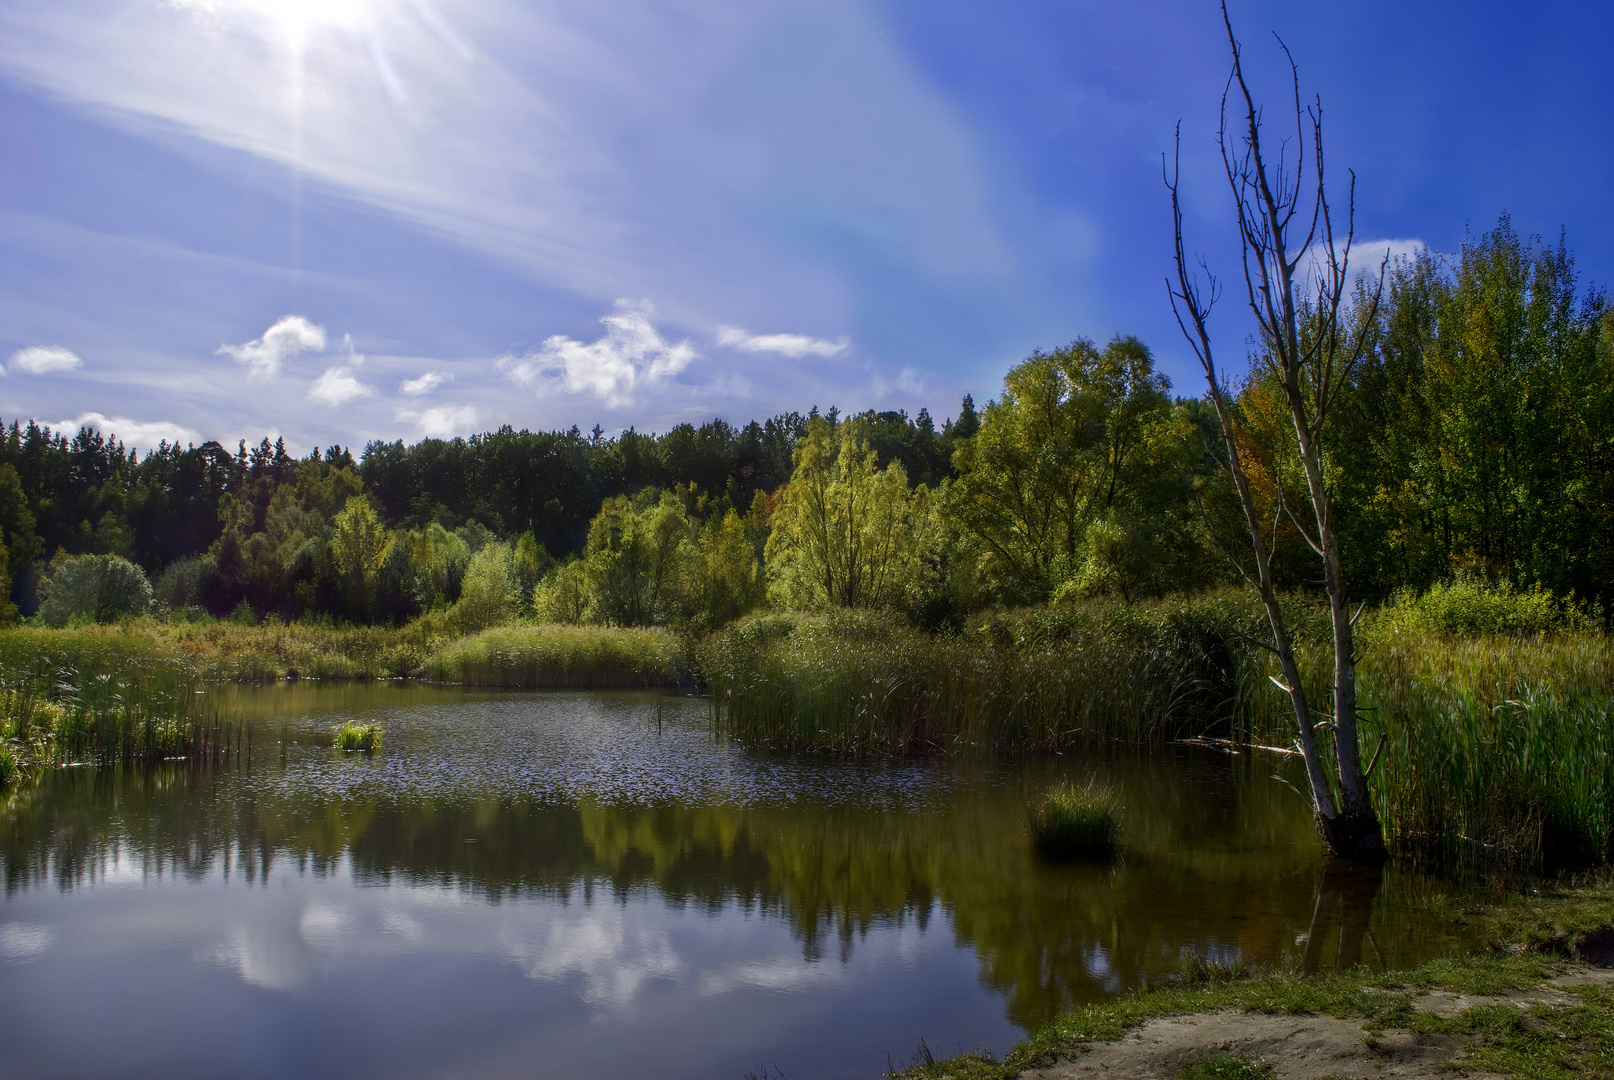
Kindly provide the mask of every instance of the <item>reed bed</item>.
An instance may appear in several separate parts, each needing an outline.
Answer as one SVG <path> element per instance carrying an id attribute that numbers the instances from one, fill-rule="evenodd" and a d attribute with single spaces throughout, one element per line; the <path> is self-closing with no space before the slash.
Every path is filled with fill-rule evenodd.
<path id="1" fill-rule="evenodd" d="M 1050 750 L 1097 739 L 1164 741 L 1197 735 L 1266 736 L 1266 731 L 1248 731 L 1239 705 L 1264 670 L 1245 642 L 1257 613 L 1239 597 L 1219 596 L 1142 608 L 1107 605 L 1058 608 L 993 617 L 961 634 L 932 636 L 870 613 L 754 617 L 708 640 L 698 655 L 720 726 L 744 742 L 792 750 L 876 755 L 949 752 L 972 748 L 1014 752 Z"/>
<path id="2" fill-rule="evenodd" d="M 578 627 L 554 624 L 494 628 L 447 644 L 431 656 L 425 667 L 426 676 L 435 681 L 468 685 L 521 688 L 595 688 L 687 685 L 692 678 L 684 647 L 673 633 L 659 628 Z"/>
<path id="3" fill-rule="evenodd" d="M 203 674 L 195 664 L 133 636 L 100 631 L 14 629 L 0 632 L 0 732 L 14 775 L 25 766 L 82 762 L 100 764 L 180 758 L 216 761 L 241 745 L 242 727 L 226 720 L 203 689 Z"/>
<path id="4" fill-rule="evenodd" d="M 1392 848 L 1446 860 L 1521 865 L 1602 862 L 1614 853 L 1614 648 L 1603 634 L 1578 632 L 1547 638 L 1488 635 L 1458 638 L 1419 632 L 1390 632 L 1371 636 L 1360 668 L 1362 695 L 1370 708 L 1362 742 L 1369 754 L 1383 741 L 1382 761 L 1369 780 Z"/>
<path id="5" fill-rule="evenodd" d="M 1235 596 L 1123 608 L 1076 606 L 993 617 L 961 634 L 932 636 L 872 614 L 753 617 L 708 640 L 699 654 L 719 727 L 747 744 L 797 751 L 866 755 L 907 755 L 979 749 L 1002 752 L 1047 751 L 1104 738 L 1155 744 L 1206 733 L 1286 747 L 1294 742 L 1294 720 L 1287 697 L 1270 683 L 1275 661 L 1249 642 L 1260 633 L 1259 612 Z M 1563 619 L 1553 633 L 1444 633 L 1435 621 L 1409 617 L 1405 606 L 1365 622 L 1358 670 L 1363 759 L 1379 758 L 1369 784 L 1392 850 L 1441 862 L 1531 867 L 1614 860 L 1614 648 L 1606 634 Z M 1313 701 L 1326 717 L 1331 675 L 1325 613 L 1296 607 L 1300 663 Z"/>

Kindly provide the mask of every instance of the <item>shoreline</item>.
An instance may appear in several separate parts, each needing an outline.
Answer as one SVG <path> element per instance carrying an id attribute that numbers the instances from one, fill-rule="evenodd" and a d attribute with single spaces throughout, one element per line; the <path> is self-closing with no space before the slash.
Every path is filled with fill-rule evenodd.
<path id="1" fill-rule="evenodd" d="M 1610 1075 L 1614 1068 L 1614 949 L 1614 878 L 1605 874 L 1600 881 L 1511 897 L 1459 914 L 1457 919 L 1480 930 L 1490 944 L 1468 954 L 1435 960 L 1410 970 L 1375 973 L 1362 969 L 1320 975 L 1281 971 L 1249 976 L 1211 969 L 1190 980 L 1144 988 L 1068 1013 L 1012 1048 L 1001 1060 L 978 1052 L 934 1060 L 925 1047 L 889 1080 L 1068 1080 L 1096 1075 L 1115 1080 L 1309 1080 L 1345 1077 L 1420 1077 L 1443 1073 L 1531 1078 Z"/>

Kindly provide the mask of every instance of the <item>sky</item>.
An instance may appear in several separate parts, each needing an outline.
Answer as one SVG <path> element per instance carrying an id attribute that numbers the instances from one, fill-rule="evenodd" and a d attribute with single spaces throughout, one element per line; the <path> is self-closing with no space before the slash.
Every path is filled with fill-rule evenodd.
<path id="1" fill-rule="evenodd" d="M 289 449 L 472 434 L 501 426 L 655 431 L 720 416 L 736 424 L 813 406 L 956 414 L 962 394 L 995 397 L 1005 371 L 1035 349 L 1136 334 L 1183 395 L 1203 389 L 1165 298 L 1173 244 L 1160 164 L 1180 120 L 1187 243 L 1226 278 L 1239 258 L 1214 132 L 1230 58 L 1217 6 L 1202 0 L 1012 0 L 1001 5 L 927 0 L 4 0 L 0 31 L 0 419 L 98 427 L 130 445 L 284 437 Z M 1567 239 L 1585 287 L 1614 281 L 1613 9 L 1603 0 L 1530 3 L 1230 0 L 1231 16 L 1272 117 L 1282 115 L 1287 75 L 1274 33 L 1294 52 L 1306 94 L 1320 96 L 1335 190 L 1355 170 L 1357 238 L 1365 250 L 1453 252 L 1508 213 L 1521 234 Z M 1230 291 L 1211 323 L 1224 359 L 1243 355 L 1252 324 Z"/>

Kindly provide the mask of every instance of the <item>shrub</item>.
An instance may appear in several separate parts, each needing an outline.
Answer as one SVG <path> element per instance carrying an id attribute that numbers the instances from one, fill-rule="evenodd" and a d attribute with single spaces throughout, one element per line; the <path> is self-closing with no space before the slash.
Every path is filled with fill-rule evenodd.
<path id="1" fill-rule="evenodd" d="M 112 622 L 122 617 L 147 614 L 152 608 L 153 590 L 144 572 L 128 560 L 112 555 L 84 555 L 66 559 L 41 584 L 42 601 L 38 614 L 40 619 L 50 625 L 61 626 L 78 616 L 86 616 L 98 623 Z"/>
<path id="2" fill-rule="evenodd" d="M 1561 599 L 1538 584 L 1527 590 L 1517 590 L 1507 581 L 1492 583 L 1473 575 L 1460 575 L 1446 582 L 1437 583 L 1422 595 L 1403 589 L 1374 619 L 1378 627 L 1386 631 L 1432 632 L 1455 636 L 1480 633 L 1540 636 L 1556 633 L 1595 630 L 1600 622 L 1601 611 L 1577 603 L 1572 596 Z"/>

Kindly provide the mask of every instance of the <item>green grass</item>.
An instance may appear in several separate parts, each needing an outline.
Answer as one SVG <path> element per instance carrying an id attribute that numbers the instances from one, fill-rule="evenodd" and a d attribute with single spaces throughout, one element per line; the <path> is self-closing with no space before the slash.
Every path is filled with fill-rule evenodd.
<path id="1" fill-rule="evenodd" d="M 482 686 L 536 688 L 559 687 L 631 687 L 683 685 L 693 680 L 678 637 L 661 628 L 578 627 L 555 624 L 495 628 L 444 645 L 426 662 L 424 674 L 435 681 Z"/>
<path id="2" fill-rule="evenodd" d="M 107 764 L 114 762 L 220 758 L 240 746 L 243 728 L 219 715 L 214 697 L 202 692 L 206 684 L 198 666 L 139 637 L 102 628 L 57 630 L 31 629 L 0 630 L 0 732 L 12 779 L 28 767 L 79 761 Z"/>
<path id="3" fill-rule="evenodd" d="M 365 724 L 349 721 L 334 730 L 333 744 L 336 749 L 346 752 L 357 752 L 370 753 L 380 750 L 382 746 L 384 731 L 380 725 L 373 723 Z"/>
<path id="4" fill-rule="evenodd" d="M 1614 648 L 1602 633 L 1576 633 L 1536 639 L 1491 634 L 1454 640 L 1431 634 L 1395 630 L 1369 633 L 1360 672 L 1363 700 L 1375 711 L 1365 714 L 1364 748 L 1371 755 L 1383 740 L 1382 760 L 1370 784 L 1392 848 L 1441 860 L 1537 867 L 1544 863 L 1588 864 L 1608 860 L 1614 822 Z"/>
<path id="5" fill-rule="evenodd" d="M 1035 846 L 1045 856 L 1058 859 L 1105 859 L 1113 857 L 1119 849 L 1120 818 L 1115 792 L 1090 783 L 1078 788 L 1067 781 L 1034 802 L 1028 809 L 1027 826 Z"/>
<path id="6" fill-rule="evenodd" d="M 1250 1056 L 1230 1053 L 1218 1052 L 1203 1056 L 1183 1066 L 1179 1072 L 1179 1080 L 1267 1080 L 1274 1076 L 1274 1069 L 1269 1063 Z"/>

